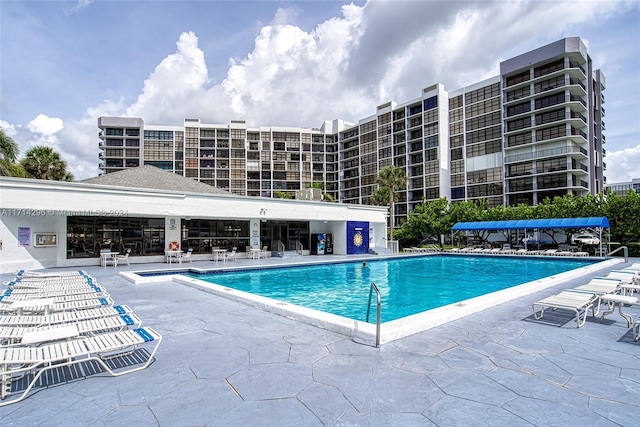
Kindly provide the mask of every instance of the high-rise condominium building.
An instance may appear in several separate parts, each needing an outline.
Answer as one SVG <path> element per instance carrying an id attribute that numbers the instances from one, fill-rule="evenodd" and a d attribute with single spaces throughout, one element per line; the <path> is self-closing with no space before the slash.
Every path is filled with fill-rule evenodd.
<path id="1" fill-rule="evenodd" d="M 377 107 L 375 114 L 353 123 L 338 119 L 324 122 L 320 128 L 276 127 L 248 127 L 245 121 L 232 121 L 228 124 L 204 124 L 197 118 L 186 118 L 182 126 L 147 126 L 141 118 L 99 117 L 101 159 L 100 168 L 106 173 L 145 164 L 159 167 L 241 195 L 272 197 L 278 191 L 291 194 L 319 182 L 338 202 L 368 204 L 377 187 L 376 178 L 380 170 L 389 165 L 404 168 L 408 178 L 407 188 L 400 191 L 394 217 L 397 225 L 423 199 L 430 200 L 445 197 L 453 201 L 483 199 L 490 206 L 526 204 L 534 205 L 549 197 L 566 194 L 583 195 L 600 192 L 604 185 L 604 102 L 605 76 L 594 69 L 581 38 L 566 38 L 502 62 L 499 76 L 449 92 L 439 83 L 423 89 L 420 97 L 400 105 L 392 101 Z"/>

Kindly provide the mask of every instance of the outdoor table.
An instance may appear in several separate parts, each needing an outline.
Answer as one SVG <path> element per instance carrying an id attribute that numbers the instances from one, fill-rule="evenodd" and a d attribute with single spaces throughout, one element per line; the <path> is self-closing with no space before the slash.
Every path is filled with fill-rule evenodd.
<path id="1" fill-rule="evenodd" d="M 100 252 L 100 265 L 106 268 L 108 259 L 113 258 L 113 261 L 114 267 L 117 266 L 117 256 L 120 252 Z"/>
<path id="2" fill-rule="evenodd" d="M 167 250 L 166 252 L 165 250 L 166 263 L 167 261 L 170 265 L 172 262 L 172 260 L 178 261 L 179 259 L 180 254 L 182 254 L 183 250 Z"/>
<path id="3" fill-rule="evenodd" d="M 214 257 L 214 261 L 217 262 L 219 261 L 219 258 L 222 253 L 222 255 L 224 259 L 224 255 L 223 254 L 226 253 L 228 251 L 225 249 L 217 248 L 213 248 L 212 251 L 212 253 Z"/>
<path id="4" fill-rule="evenodd" d="M 259 259 L 260 257 L 261 249 L 259 248 L 250 248 L 250 255 L 251 259 Z"/>
<path id="5" fill-rule="evenodd" d="M 619 314 L 627 321 L 627 327 L 630 327 L 633 322 L 632 317 L 627 314 L 622 312 L 622 307 L 626 304 L 628 305 L 637 303 L 638 299 L 635 297 L 621 295 L 615 294 L 606 294 L 601 296 L 601 302 L 607 302 L 611 304 L 611 309 L 605 312 L 603 312 L 600 318 L 600 324 L 603 321 L 605 316 L 614 312 L 617 306 Z"/>

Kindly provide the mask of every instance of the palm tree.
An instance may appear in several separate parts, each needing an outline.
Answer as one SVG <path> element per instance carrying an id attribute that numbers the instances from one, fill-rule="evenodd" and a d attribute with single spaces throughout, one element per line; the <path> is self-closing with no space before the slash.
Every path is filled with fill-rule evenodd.
<path id="1" fill-rule="evenodd" d="M 66 171 L 67 166 L 66 162 L 62 159 L 59 153 L 47 146 L 35 146 L 28 150 L 21 162 L 28 176 L 38 179 L 48 180 L 55 180 L 59 181 L 72 179 L 72 176 Z"/>
<path id="2" fill-rule="evenodd" d="M 392 230 L 394 226 L 394 203 L 397 198 L 397 191 L 406 187 L 407 181 L 406 172 L 402 169 L 392 165 L 384 168 L 378 174 L 376 181 L 380 187 L 387 189 L 389 194 L 388 205 L 389 205 L 390 215 L 389 240 L 392 240 Z"/>
<path id="3" fill-rule="evenodd" d="M 18 145 L 12 138 L 5 134 L 4 130 L 0 129 L 0 154 L 5 162 L 10 163 L 15 163 L 19 153 Z"/>

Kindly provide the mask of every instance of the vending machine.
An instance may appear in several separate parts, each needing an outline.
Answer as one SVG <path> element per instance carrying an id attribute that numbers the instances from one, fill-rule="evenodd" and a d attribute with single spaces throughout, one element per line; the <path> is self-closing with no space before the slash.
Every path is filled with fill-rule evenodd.
<path id="1" fill-rule="evenodd" d="M 325 255 L 326 235 L 322 233 L 323 234 L 311 234 L 311 238 L 310 253 L 313 255 Z"/>
<path id="2" fill-rule="evenodd" d="M 329 233 L 327 234 L 325 234 L 325 254 L 333 254 L 333 235 Z"/>

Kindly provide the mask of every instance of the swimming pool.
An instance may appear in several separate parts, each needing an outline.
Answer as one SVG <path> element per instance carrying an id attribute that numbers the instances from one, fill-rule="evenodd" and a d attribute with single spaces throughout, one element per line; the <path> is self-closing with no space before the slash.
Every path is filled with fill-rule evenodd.
<path id="1" fill-rule="evenodd" d="M 591 265 L 595 261 L 542 258 L 524 258 L 477 256 L 422 256 L 415 257 L 368 261 L 364 267 L 362 262 L 348 262 L 333 264 L 201 274 L 189 273 L 188 276 L 207 282 L 359 321 L 365 321 L 371 282 L 375 283 L 380 291 L 382 304 L 381 322 L 388 322 L 447 305 L 452 304 L 535 280 Z M 375 322 L 375 315 L 371 315 L 369 320 Z"/>
<path id="2" fill-rule="evenodd" d="M 120 272 L 120 276 L 135 284 L 147 284 L 170 281 L 198 289 L 208 294 L 214 295 L 350 337 L 355 340 L 368 343 L 376 342 L 378 335 L 377 325 L 275 299 L 201 280 L 207 274 L 212 272 L 211 268 L 189 267 L 185 269 Z M 522 278 L 519 285 L 493 292 L 382 323 L 380 330 L 380 343 L 386 343 L 421 332 L 487 309 L 508 301 L 524 297 L 571 280 L 581 278 L 608 268 L 614 268 L 622 259 L 591 259 L 593 263 L 580 268 L 553 274 L 548 269 L 543 272 L 549 276 L 526 282 Z M 441 255 L 395 255 L 387 257 L 357 256 L 307 257 L 303 259 L 269 259 L 267 264 L 224 266 L 213 267 L 222 272 L 256 270 L 271 268 L 286 273 L 293 271 L 289 267 L 297 268 L 303 266 L 326 264 L 334 266 L 357 261 L 353 264 L 361 266 L 363 261 L 367 262 L 368 267 L 382 259 L 388 261 L 407 258 L 447 258 L 464 256 L 440 254 Z M 468 257 L 481 264 L 496 258 L 508 263 L 508 259 L 513 259 L 519 267 L 526 265 L 517 262 L 529 262 L 537 259 L 533 257 L 477 255 Z M 452 271 L 451 274 L 462 274 L 465 283 L 477 279 L 479 275 L 475 268 Z M 523 317 L 530 315 L 530 307 L 523 310 Z M 315 278 L 306 277 L 306 283 L 316 282 Z M 371 319 L 376 317 L 373 301 Z M 188 275 L 187 272 L 196 272 L 201 274 Z M 382 314 L 389 309 L 383 305 Z M 568 259 L 556 259 L 561 262 L 568 262 Z M 505 264 L 501 262 L 498 268 L 502 269 Z M 493 277 L 493 270 L 486 277 Z M 430 271 L 422 271 L 424 276 Z"/>

